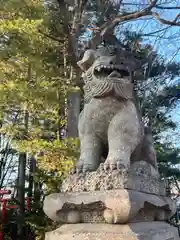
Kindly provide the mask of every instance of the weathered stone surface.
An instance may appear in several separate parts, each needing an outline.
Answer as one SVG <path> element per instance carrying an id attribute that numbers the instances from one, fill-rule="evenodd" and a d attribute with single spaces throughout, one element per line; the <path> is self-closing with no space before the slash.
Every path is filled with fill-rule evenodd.
<path id="1" fill-rule="evenodd" d="M 157 165 L 155 149 L 154 150 L 152 134 L 149 127 L 144 127 L 138 106 L 131 77 L 131 73 L 134 68 L 132 62 L 137 62 L 129 52 L 124 53 L 124 51 L 120 47 L 112 45 L 104 46 L 101 45 L 96 51 L 88 50 L 84 53 L 84 57 L 77 63 L 83 70 L 83 79 L 85 84 L 84 89 L 84 93 L 85 103 L 84 108 L 80 115 L 78 128 L 81 145 L 80 150 L 80 157 L 72 173 L 77 173 L 89 171 L 96 171 L 100 164 L 101 156 L 104 156 L 104 152 L 107 152 L 106 161 L 102 164 L 104 170 L 111 169 L 111 170 L 115 169 L 128 168 L 130 164 L 135 161 L 143 160 L 149 162 L 157 171 Z"/>
<path id="2" fill-rule="evenodd" d="M 92 192 L 70 193 L 58 193 L 52 194 L 46 197 L 44 203 L 44 210 L 47 215 L 53 220 L 66 223 L 92 222 L 107 223 L 123 223 L 139 221 L 150 221 L 159 220 L 163 221 L 168 219 L 172 215 L 175 213 L 176 206 L 174 202 L 170 198 L 156 195 L 148 194 L 131 190 L 119 189 L 121 190 L 96 191 Z"/>
<path id="3" fill-rule="evenodd" d="M 138 191 L 148 193 L 159 195 L 165 195 L 166 191 L 164 181 L 160 181 L 158 172 L 152 166 L 145 161 L 136 162 L 131 165 L 129 169 L 124 169 L 109 171 L 105 171 L 99 168 L 99 170 L 94 172 L 88 172 L 84 174 L 77 174 L 71 175 L 66 179 L 63 182 L 61 186 L 61 192 L 72 192 L 95 191 L 99 190 L 122 189 L 129 189 Z"/>
<path id="4" fill-rule="evenodd" d="M 74 224 L 65 225 L 54 231 L 47 233 L 46 234 L 45 240 L 108 240 L 164 240 L 179 240 L 178 232 L 177 228 L 171 226 L 167 223 L 161 222 L 149 222 L 147 223 L 134 223 L 126 225 L 122 225 L 92 224 L 80 224 L 72 225 Z"/>
<path id="5" fill-rule="evenodd" d="M 78 64 L 83 69 L 83 73 L 85 98 L 85 105 L 83 110 L 80 114 L 78 130 L 81 144 L 80 151 L 80 157 L 68 178 L 63 181 L 60 189 L 61 193 L 52 194 L 46 197 L 44 203 L 44 210 L 48 217 L 55 221 L 62 223 L 68 223 L 71 225 L 65 225 L 58 229 L 46 235 L 46 240 L 103 240 L 107 239 L 111 240 L 128 240 L 132 239 L 143 240 L 175 240 L 179 239 L 177 229 L 164 222 L 157 221 L 165 221 L 175 213 L 176 209 L 175 202 L 166 196 L 166 190 L 164 184 L 160 179 L 158 170 L 155 150 L 150 126 L 144 126 L 137 102 L 131 77 L 132 65 L 126 55 L 116 46 L 103 46 L 96 51 L 88 50 L 85 54 L 83 58 Z"/>

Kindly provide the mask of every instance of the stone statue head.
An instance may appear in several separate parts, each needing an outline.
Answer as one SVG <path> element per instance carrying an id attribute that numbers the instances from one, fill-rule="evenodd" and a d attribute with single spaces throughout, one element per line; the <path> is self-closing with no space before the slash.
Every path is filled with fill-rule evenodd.
<path id="1" fill-rule="evenodd" d="M 104 45 L 97 47 L 96 51 L 91 49 L 85 51 L 83 58 L 77 63 L 83 72 L 83 79 L 85 84 L 84 88 L 85 96 L 85 102 L 87 102 L 93 97 L 103 97 L 109 95 L 115 95 L 115 97 L 119 97 L 129 99 L 127 98 L 132 98 L 133 94 L 133 86 L 131 82 L 132 78 L 132 72 L 136 70 L 138 66 L 138 62 L 130 53 L 115 45 L 111 45 L 103 46 Z"/>
<path id="2" fill-rule="evenodd" d="M 123 78 L 124 79 L 131 80 L 131 73 L 137 69 L 139 64 L 135 58 L 128 52 L 122 49 L 115 45 L 110 45 L 106 46 L 99 46 L 96 51 L 90 49 L 85 51 L 83 58 L 78 63 L 79 67 L 83 70 L 85 78 L 86 72 L 92 75 L 93 79 L 100 80 L 113 81 L 118 82 L 118 80 Z"/>

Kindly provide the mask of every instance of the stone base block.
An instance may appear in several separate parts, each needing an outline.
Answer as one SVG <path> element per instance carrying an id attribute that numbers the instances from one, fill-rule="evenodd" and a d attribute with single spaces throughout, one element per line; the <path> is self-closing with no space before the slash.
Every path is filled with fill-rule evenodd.
<path id="1" fill-rule="evenodd" d="M 179 240 L 178 229 L 164 222 L 152 222 L 146 223 L 143 222 L 139 223 L 134 223 L 126 225 L 121 225 L 99 224 L 70 224 L 61 226 L 60 228 L 54 231 L 46 233 L 45 240 L 108 240 L 164 240 Z"/>
<path id="2" fill-rule="evenodd" d="M 174 201 L 167 197 L 148 194 L 131 190 L 123 189 L 118 190 L 100 191 L 89 192 L 55 193 L 50 195 L 45 198 L 44 205 L 44 211 L 48 217 L 55 221 L 62 223 L 68 223 L 72 224 L 77 223 L 115 223 L 113 224 L 122 223 L 138 222 L 153 221 L 165 221 L 174 214 L 176 210 L 176 206 Z"/>
<path id="3" fill-rule="evenodd" d="M 66 179 L 63 182 L 60 189 L 61 192 L 77 192 L 102 191 L 118 189 L 129 189 L 141 192 L 152 194 L 166 196 L 166 190 L 165 185 L 163 181 L 159 179 L 159 174 L 151 165 L 143 161 L 139 161 L 141 162 L 136 162 L 131 165 L 129 169 L 124 169 L 104 171 L 100 167 L 97 171 L 71 175 Z"/>

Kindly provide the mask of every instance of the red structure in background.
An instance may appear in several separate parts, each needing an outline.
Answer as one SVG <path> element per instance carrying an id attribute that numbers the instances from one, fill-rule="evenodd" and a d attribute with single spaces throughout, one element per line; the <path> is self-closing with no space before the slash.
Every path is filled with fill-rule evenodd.
<path id="1" fill-rule="evenodd" d="M 7 195 L 11 194 L 11 191 L 9 190 L 0 190 L 0 202 L 2 203 L 1 206 L 1 210 L 2 214 L 1 219 L 2 224 L 1 224 L 2 226 L 5 220 L 6 213 L 6 209 L 7 201 L 8 201 L 7 199 L 3 199 L 4 194 L 5 195 Z M 1 229 L 0 234 L 0 240 L 3 240 L 3 229 Z"/>
<path id="2" fill-rule="evenodd" d="M 2 213 L 0 222 L 1 222 L 3 226 L 4 221 L 5 223 L 6 213 L 7 209 L 16 209 L 17 207 L 17 205 L 8 205 L 8 202 L 13 200 L 10 198 L 3 198 L 4 195 L 8 195 L 12 193 L 11 192 L 10 190 L 0 190 L 0 197 L 1 209 L 1 213 Z M 25 208 L 29 211 L 30 211 L 31 202 L 31 198 L 29 197 L 24 200 L 26 200 L 26 204 Z M 3 240 L 3 229 L 1 229 L 0 232 L 0 240 Z"/>

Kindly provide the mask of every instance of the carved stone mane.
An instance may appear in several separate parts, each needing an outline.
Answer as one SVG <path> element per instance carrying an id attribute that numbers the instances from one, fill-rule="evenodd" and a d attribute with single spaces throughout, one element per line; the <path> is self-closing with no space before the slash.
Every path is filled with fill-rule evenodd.
<path id="1" fill-rule="evenodd" d="M 118 81 L 117 83 L 113 82 L 103 81 L 98 82 L 98 83 L 94 81 L 91 82 L 86 84 L 84 88 L 85 98 L 86 103 L 87 103 L 93 98 L 103 97 L 110 96 L 114 95 L 116 98 L 133 99 L 133 84 L 130 82 L 126 82 L 122 80 L 123 81 Z"/>

